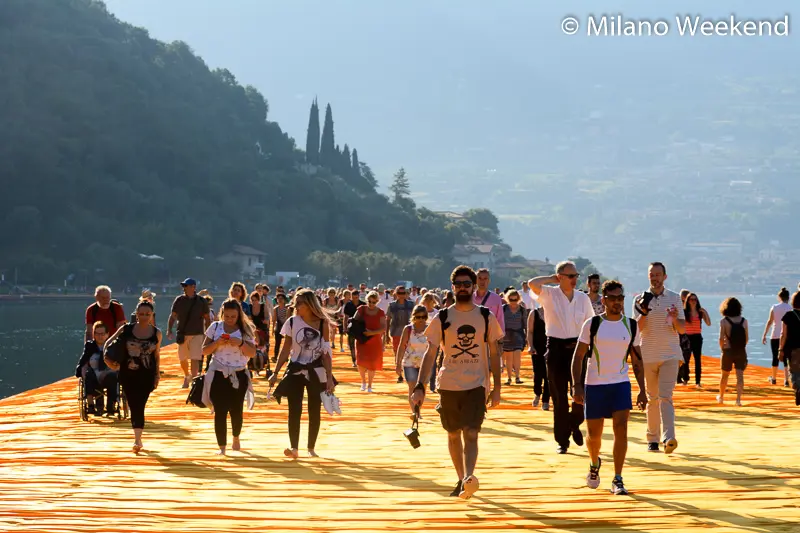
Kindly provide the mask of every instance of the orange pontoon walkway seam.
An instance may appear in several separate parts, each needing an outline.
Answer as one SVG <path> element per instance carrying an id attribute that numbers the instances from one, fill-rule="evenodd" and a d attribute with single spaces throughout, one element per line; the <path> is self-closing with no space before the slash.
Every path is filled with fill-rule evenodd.
<path id="1" fill-rule="evenodd" d="M 286 403 L 266 402 L 266 381 L 256 378 L 257 406 L 245 414 L 241 453 L 217 458 L 212 416 L 208 412 L 186 404 L 174 346 L 163 349 L 163 379 L 148 404 L 143 454 L 133 455 L 130 422 L 95 418 L 89 422 L 79 421 L 75 379 L 68 379 L 0 401 L 0 531 L 96 532 L 349 531 L 505 531 L 528 529 L 567 532 L 621 531 L 644 532 L 682 532 L 694 530 L 800 533 L 800 432 L 791 390 L 766 384 L 768 369 L 748 367 L 743 407 L 735 407 L 730 392 L 727 406 L 716 406 L 719 360 L 704 359 L 705 390 L 679 385 L 676 392 L 678 450 L 670 456 L 646 452 L 644 413 L 634 412 L 629 429 L 630 446 L 624 477 L 631 496 L 611 496 L 608 491 L 613 474 L 611 426 L 606 424 L 600 490 L 585 487 L 588 460 L 585 447 L 572 446 L 568 455 L 557 455 L 551 431 L 553 414 L 531 407 L 532 394 L 529 358 L 523 384 L 503 388 L 503 406 L 489 412 L 481 435 L 478 471 L 481 488 L 469 503 L 447 496 L 457 480 L 447 452 L 446 436 L 434 410 L 436 395 L 429 396 L 420 428 L 422 447 L 414 451 L 401 433 L 410 426 L 405 384 L 397 384 L 393 371 L 379 372 L 374 393 L 361 392 L 357 370 L 350 368 L 349 355 L 334 355 L 343 416 L 325 415 L 317 448 L 320 458 L 289 461 L 281 453 L 288 444 Z M 307 426 L 304 414 L 300 445 L 304 445 Z"/>

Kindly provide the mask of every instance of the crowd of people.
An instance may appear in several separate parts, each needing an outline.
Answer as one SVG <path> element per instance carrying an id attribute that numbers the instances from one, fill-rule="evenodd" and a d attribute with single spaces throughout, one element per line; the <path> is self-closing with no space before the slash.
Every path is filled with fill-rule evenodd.
<path id="1" fill-rule="evenodd" d="M 648 267 L 649 287 L 634 297 L 626 316 L 625 290 L 620 282 L 589 275 L 585 291 L 578 289 L 580 274 L 572 261 L 556 264 L 555 273 L 522 282 L 520 287 L 490 288 L 490 271 L 461 265 L 452 272 L 449 288 L 358 286 L 323 289 L 277 287 L 273 297 L 267 284 L 257 284 L 249 294 L 244 283 L 235 281 L 215 313 L 213 297 L 190 277 L 181 282 L 183 293 L 171 303 L 166 338 L 177 343 L 185 390 L 201 382 L 203 404 L 212 411 L 219 454 L 227 453 L 227 418 L 231 418 L 232 450 L 240 450 L 244 407 L 254 408 L 254 378 L 264 369 L 270 398 L 287 401 L 289 446 L 283 451 L 288 458 L 298 458 L 303 398 L 307 397 L 308 423 L 307 454 L 314 457 L 323 406 L 329 413 L 338 410 L 333 362 L 336 344 L 359 374 L 363 394 L 375 393 L 375 374 L 384 370 L 384 351 L 391 350 L 398 383 L 407 383 L 411 419 L 420 420 L 425 396 L 438 393 L 437 413 L 448 436 L 448 448 L 458 480 L 451 494 L 468 500 L 480 486 L 476 474 L 478 438 L 487 408 L 500 404 L 502 386 L 521 386 L 522 353 L 529 350 L 533 372 L 533 407 L 552 412 L 556 453 L 566 454 L 571 444 L 584 446 L 582 426 L 586 421 L 586 444 L 590 459 L 587 487 L 599 487 L 604 419 L 612 420 L 614 473 L 610 492 L 628 494 L 621 476 L 628 444 L 627 425 L 633 404 L 630 368 L 640 389 L 634 405 L 647 412 L 647 451 L 670 453 L 678 447 L 672 398 L 676 384 L 689 385 L 692 356 L 695 387 L 702 388 L 703 326 L 711 326 L 711 315 L 694 292 L 667 290 L 667 267 L 658 261 Z M 107 286 L 99 286 L 85 316 L 85 344 L 75 375 L 81 379 L 91 414 L 111 413 L 118 382 L 129 405 L 135 453 L 141 452 L 147 400 L 159 385 L 162 333 L 155 322 L 155 295 L 145 290 L 129 320 Z M 769 334 L 773 358 L 771 384 L 775 385 L 779 363 L 784 364 L 784 385 L 794 387 L 796 404 L 800 405 L 800 285 L 794 295 L 782 287 L 762 335 L 764 345 Z M 736 374 L 736 404 L 741 406 L 750 330 L 737 298 L 728 298 L 721 304 L 718 335 L 721 374 L 717 402 L 723 405 L 731 370 Z M 124 347 L 122 357 L 111 356 L 106 348 L 115 342 Z"/>

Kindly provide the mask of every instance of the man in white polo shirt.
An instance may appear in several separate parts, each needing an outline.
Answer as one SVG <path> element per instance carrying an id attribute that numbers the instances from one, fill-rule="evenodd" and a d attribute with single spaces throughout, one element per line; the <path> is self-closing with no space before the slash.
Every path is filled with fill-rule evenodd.
<path id="1" fill-rule="evenodd" d="M 571 365 L 579 334 L 584 323 L 594 315 L 591 303 L 588 295 L 576 289 L 579 274 L 574 263 L 570 261 L 565 261 L 556 265 L 556 275 L 533 278 L 529 282 L 529 287 L 544 310 L 547 339 L 547 351 L 545 355 L 554 419 L 554 437 L 558 444 L 557 453 L 566 454 L 570 444 L 570 435 L 578 446 L 583 445 L 583 436 L 579 430 L 584 418 L 582 409 L 574 407 L 570 413 L 569 396 L 569 387 L 572 382 Z M 558 287 L 549 287 L 544 284 L 558 284 Z"/>
<path id="2" fill-rule="evenodd" d="M 589 487 L 595 489 L 600 485 L 599 471 L 601 466 L 600 451 L 605 418 L 612 419 L 614 437 L 613 454 L 615 474 L 610 491 L 616 495 L 628 494 L 621 476 L 627 449 L 627 427 L 632 404 L 628 360 L 629 353 L 640 392 L 636 402 L 641 410 L 647 404 L 640 351 L 633 343 L 637 336 L 637 323 L 624 316 L 624 288 L 617 280 L 608 280 L 601 288 L 603 312 L 586 321 L 582 328 L 572 365 L 572 375 L 575 386 L 575 403 L 583 404 L 587 428 L 587 448 L 590 458 L 590 466 L 586 481 Z M 581 382 L 584 363 L 586 367 L 585 388 Z"/>
<path id="3" fill-rule="evenodd" d="M 682 358 L 679 335 L 685 333 L 685 317 L 679 294 L 664 288 L 664 282 L 667 278 L 665 266 L 660 262 L 652 262 L 649 267 L 650 288 L 633 302 L 633 317 L 637 320 L 641 334 L 641 350 L 644 364 L 645 384 L 648 400 L 646 412 L 648 451 L 659 452 L 659 445 L 663 442 L 665 453 L 672 453 L 678 446 L 675 430 L 675 416 L 673 402 L 673 393 L 677 378 L 679 362 Z"/>

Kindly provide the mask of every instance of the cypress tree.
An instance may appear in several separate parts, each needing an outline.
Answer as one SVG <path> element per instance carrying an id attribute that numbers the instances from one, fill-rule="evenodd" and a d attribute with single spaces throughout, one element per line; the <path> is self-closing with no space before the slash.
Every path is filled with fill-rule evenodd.
<path id="1" fill-rule="evenodd" d="M 319 164 L 320 158 L 320 135 L 319 112 L 316 96 L 311 106 L 307 133 L 306 148 L 306 160 L 308 163 Z"/>
<path id="2" fill-rule="evenodd" d="M 340 159 L 340 174 L 345 180 L 350 181 L 352 176 L 351 171 L 351 155 L 350 151 L 349 146 L 345 143 Z"/>
<path id="3" fill-rule="evenodd" d="M 334 167 L 336 159 L 336 154 L 334 134 L 334 125 L 332 117 L 332 112 L 330 104 L 327 104 L 320 146 L 320 163 L 330 168 Z"/>
<path id="4" fill-rule="evenodd" d="M 359 162 L 357 149 L 354 148 L 352 151 L 352 156 L 351 175 L 355 178 L 361 178 L 361 173 L 360 162 Z"/>

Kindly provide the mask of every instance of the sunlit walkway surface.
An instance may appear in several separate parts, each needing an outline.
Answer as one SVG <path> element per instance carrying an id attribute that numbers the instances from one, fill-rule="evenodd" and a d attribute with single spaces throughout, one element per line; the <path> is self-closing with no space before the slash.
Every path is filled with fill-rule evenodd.
<path id="1" fill-rule="evenodd" d="M 286 445 L 286 406 L 267 401 L 265 380 L 256 380 L 257 408 L 246 413 L 241 452 L 218 459 L 211 415 L 185 403 L 174 348 L 168 347 L 162 356 L 166 373 L 148 406 L 143 454 L 133 455 L 130 422 L 102 419 L 79 421 L 75 379 L 68 379 L 0 401 L 0 531 L 106 532 L 339 531 L 459 531 L 533 529 L 572 532 L 602 531 L 681 532 L 700 528 L 711 531 L 800 532 L 800 430 L 791 390 L 767 385 L 767 369 L 749 367 L 743 407 L 715 404 L 719 360 L 705 359 L 705 390 L 679 386 L 676 395 L 679 449 L 671 456 L 646 452 L 643 413 L 632 415 L 628 461 L 623 475 L 631 496 L 614 498 L 608 491 L 613 475 L 610 426 L 604 442 L 601 489 L 594 491 L 584 487 L 588 461 L 585 448 L 571 447 L 569 455 L 556 455 L 551 432 L 551 413 L 533 409 L 530 370 L 523 377 L 525 384 L 503 388 L 503 406 L 490 412 L 481 435 L 478 475 L 482 488 L 470 502 L 447 497 L 456 481 L 446 447 L 446 437 L 433 410 L 434 398 L 426 404 L 420 429 L 423 446 L 414 451 L 401 434 L 410 424 L 405 384 L 397 384 L 393 372 L 385 371 L 378 377 L 375 394 L 361 393 L 356 369 L 350 368 L 349 357 L 337 353 L 335 359 L 343 416 L 324 416 L 317 450 L 321 458 L 290 461 L 281 454 Z M 305 442 L 305 416 L 300 445 Z"/>

